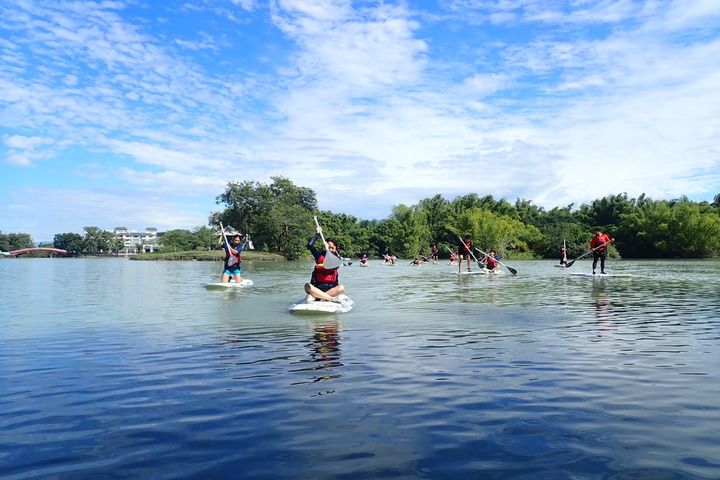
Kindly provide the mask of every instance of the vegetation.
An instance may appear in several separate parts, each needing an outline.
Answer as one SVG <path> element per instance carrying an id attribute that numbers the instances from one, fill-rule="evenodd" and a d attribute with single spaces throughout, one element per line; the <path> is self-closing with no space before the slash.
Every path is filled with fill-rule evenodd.
<path id="1" fill-rule="evenodd" d="M 414 205 L 396 205 L 388 217 L 380 220 L 365 220 L 341 213 L 318 211 L 315 193 L 311 188 L 301 187 L 282 177 L 272 177 L 272 184 L 263 184 L 255 181 L 231 182 L 215 202 L 224 208 L 209 215 L 209 225 L 189 230 L 172 230 L 159 235 L 160 252 L 137 258 L 204 258 L 204 251 L 213 258 L 222 255 L 218 234 L 221 223 L 251 235 L 257 252 L 272 252 L 292 260 L 307 255 L 306 242 L 315 232 L 313 216 L 317 216 L 327 236 L 336 239 L 344 256 L 353 257 L 363 253 L 378 256 L 389 253 L 405 258 L 428 254 L 432 245 L 437 245 L 445 256 L 458 245 L 458 236 L 470 236 L 476 245 L 485 251 L 493 250 L 509 258 L 556 258 L 565 239 L 569 257 L 574 258 L 586 252 L 593 231 L 598 228 L 615 237 L 616 243 L 611 246 L 611 255 L 635 258 L 698 258 L 717 257 L 720 253 L 720 193 L 710 202 L 694 202 L 685 197 L 655 201 L 643 195 L 631 199 L 625 194 L 607 196 L 576 208 L 572 204 L 547 210 L 521 198 L 514 203 L 472 193 L 449 200 L 439 195 L 423 199 Z M 76 255 L 117 252 L 123 248 L 111 234 L 96 227 L 85 227 L 85 235 L 67 233 L 55 235 L 54 245 Z M 4 234 L 0 233 L 0 248 L 4 251 L 32 246 L 32 240 L 28 234 Z"/>
<path id="2" fill-rule="evenodd" d="M 13 233 L 5 234 L 0 231 L 0 251 L 6 252 L 34 247 L 31 235 L 24 233 Z"/>

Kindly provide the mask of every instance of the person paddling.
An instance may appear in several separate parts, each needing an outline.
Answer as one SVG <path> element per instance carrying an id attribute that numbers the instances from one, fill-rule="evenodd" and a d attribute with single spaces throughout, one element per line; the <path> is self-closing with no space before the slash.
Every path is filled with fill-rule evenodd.
<path id="1" fill-rule="evenodd" d="M 309 239 L 307 246 L 315 260 L 315 266 L 313 270 L 310 283 L 305 284 L 305 291 L 308 295 L 307 300 L 310 301 L 315 300 L 338 301 L 337 297 L 343 293 L 345 289 L 343 284 L 339 284 L 339 266 L 332 268 L 325 268 L 325 259 L 332 255 L 339 257 L 338 246 L 337 241 L 331 238 L 325 239 L 323 252 L 319 250 L 314 245 L 318 238 L 322 238 L 322 228 L 318 225 L 316 234 Z"/>
<path id="2" fill-rule="evenodd" d="M 605 262 L 607 255 L 607 248 L 610 243 L 614 242 L 614 238 L 609 236 L 598 229 L 595 233 L 590 242 L 590 246 L 593 256 L 592 273 L 595 274 L 598 261 L 600 261 L 601 274 L 605 274 Z"/>
<path id="3" fill-rule="evenodd" d="M 473 258 L 472 249 L 472 243 L 469 237 L 467 235 L 459 246 L 459 261 L 458 265 L 459 267 L 458 272 L 460 273 L 462 270 L 462 262 L 464 258 L 467 262 L 467 271 L 470 272 L 471 270 L 471 259 Z"/>
<path id="4" fill-rule="evenodd" d="M 241 264 L 241 253 L 244 248 L 244 244 L 242 241 L 242 237 L 238 234 L 234 235 L 232 244 L 227 244 L 227 239 L 223 233 L 221 237 L 221 243 L 223 243 L 225 254 L 223 273 L 221 279 L 221 283 L 229 283 L 231 275 L 236 283 L 242 282 L 240 262 Z"/>
<path id="5" fill-rule="evenodd" d="M 490 250 L 483 260 L 485 264 L 485 269 L 489 272 L 494 273 L 499 270 L 499 265 L 496 257 L 496 253 L 492 250 Z"/>

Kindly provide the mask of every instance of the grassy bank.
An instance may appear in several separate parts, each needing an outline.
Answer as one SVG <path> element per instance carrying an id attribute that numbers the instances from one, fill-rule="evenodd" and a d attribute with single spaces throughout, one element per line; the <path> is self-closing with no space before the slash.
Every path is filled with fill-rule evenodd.
<path id="1" fill-rule="evenodd" d="M 212 251 L 187 251 L 159 253 L 146 253 L 128 256 L 132 260 L 151 260 L 174 261 L 180 260 L 193 261 L 222 261 L 225 253 L 221 250 L 214 250 Z M 253 251 L 245 251 L 242 255 L 243 261 L 285 261 L 285 258 L 281 255 L 273 253 Z"/>

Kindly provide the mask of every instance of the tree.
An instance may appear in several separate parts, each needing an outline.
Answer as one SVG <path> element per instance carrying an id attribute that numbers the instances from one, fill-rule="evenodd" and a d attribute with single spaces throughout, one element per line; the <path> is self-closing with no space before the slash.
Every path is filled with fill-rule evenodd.
<path id="1" fill-rule="evenodd" d="M 218 246 L 219 238 L 219 229 L 215 230 L 202 226 L 193 230 L 194 248 L 197 249 L 210 250 Z"/>
<path id="2" fill-rule="evenodd" d="M 494 250 L 505 257 L 512 252 L 528 252 L 528 241 L 540 236 L 540 232 L 536 227 L 527 225 L 507 215 L 499 215 L 484 209 L 473 207 L 463 212 L 454 218 L 450 229 L 458 236 L 470 236 L 483 251 Z"/>
<path id="3" fill-rule="evenodd" d="M 313 231 L 312 214 L 318 209 L 314 190 L 304 187 L 298 187 L 285 177 L 272 177 L 273 183 L 268 185 L 250 181 L 228 183 L 227 189 L 216 199 L 216 203 L 226 205 L 225 211 L 213 213 L 209 219 L 210 225 L 219 227 L 220 222 L 238 228 L 243 233 L 251 233 L 256 247 L 278 251 L 290 259 L 296 259 L 304 252 L 307 235 Z"/>
<path id="4" fill-rule="evenodd" d="M 111 233 L 94 226 L 87 226 L 83 228 L 85 233 L 84 240 L 84 253 L 92 255 L 109 251 L 110 249 L 110 242 L 113 238 Z"/>
<path id="5" fill-rule="evenodd" d="M 54 243 L 55 248 L 63 249 L 67 251 L 68 255 L 75 256 L 81 255 L 84 251 L 84 240 L 82 236 L 76 233 L 62 233 L 54 235 L 53 245 Z"/>
<path id="6" fill-rule="evenodd" d="M 158 238 L 158 242 L 164 251 L 184 251 L 193 250 L 196 244 L 194 235 L 188 230 L 177 229 L 166 232 Z"/>
<path id="7" fill-rule="evenodd" d="M 109 250 L 117 256 L 121 250 L 125 249 L 125 245 L 123 239 L 119 237 L 113 237 L 109 242 Z"/>

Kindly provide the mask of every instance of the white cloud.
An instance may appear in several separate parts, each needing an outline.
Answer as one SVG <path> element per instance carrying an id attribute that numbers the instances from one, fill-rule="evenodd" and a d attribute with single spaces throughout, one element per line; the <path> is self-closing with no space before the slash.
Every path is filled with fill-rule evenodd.
<path id="1" fill-rule="evenodd" d="M 267 9 L 253 1 L 238 1 L 228 12 L 206 2 L 183 5 L 183 14 L 206 15 L 209 10 L 236 23 L 225 32 L 194 33 L 192 38 L 157 31 L 126 13 L 123 3 L 17 3 L 16 8 L 0 7 L 1 47 L 8 66 L 0 71 L 0 123 L 6 162 L 17 168 L 51 160 L 71 147 L 92 157 L 93 167 L 75 169 L 77 175 L 100 182 L 69 203 L 99 216 L 81 197 L 118 206 L 118 217 L 140 213 L 165 222 L 117 220 L 121 223 L 189 228 L 203 222 L 226 183 L 232 180 L 268 181 L 275 174 L 316 190 L 322 208 L 385 217 L 394 203 L 412 203 L 437 193 L 453 196 L 472 192 L 530 199 L 549 207 L 592 200 L 610 193 L 648 194 L 662 197 L 718 190 L 718 168 L 720 40 L 713 26 L 720 9 L 713 2 L 547 1 L 455 1 L 428 16 L 403 6 L 344 1 L 277 0 Z M 123 195 L 102 191 L 103 169 L 110 169 L 119 188 L 129 189 L 134 209 L 120 207 Z M 259 20 L 271 20 L 273 30 L 242 29 L 251 11 Z M 264 51 L 251 58 L 249 49 L 277 41 L 273 56 Z M 207 209 L 176 216 L 184 201 Z M 507 27 L 504 37 L 493 38 L 489 32 Z M 440 45 L 457 44 L 457 51 L 447 53 Z M 53 214 L 70 216 L 70 210 L 56 210 Z"/>

